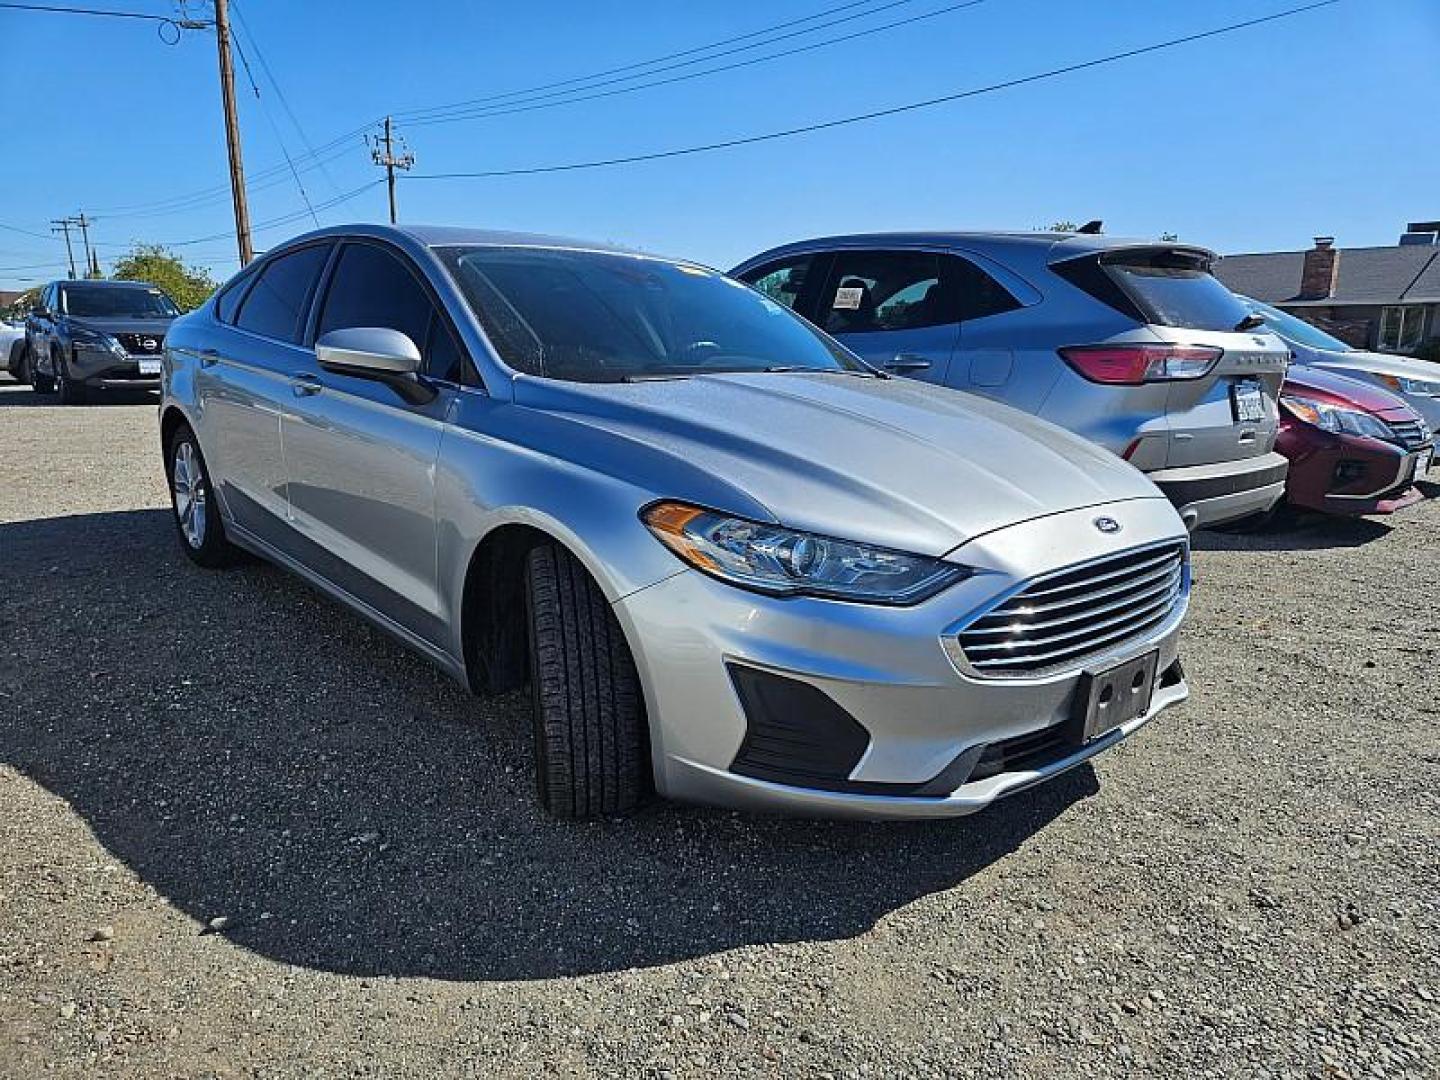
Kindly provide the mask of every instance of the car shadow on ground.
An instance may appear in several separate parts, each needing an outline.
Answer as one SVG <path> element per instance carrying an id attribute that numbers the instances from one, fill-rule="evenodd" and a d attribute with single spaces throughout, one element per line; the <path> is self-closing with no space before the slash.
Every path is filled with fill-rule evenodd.
<path id="1" fill-rule="evenodd" d="M 1380 519 L 1371 517 L 1342 517 L 1306 512 L 1294 512 L 1261 529 L 1243 531 L 1199 530 L 1191 535 L 1192 548 L 1197 551 L 1293 551 L 1359 547 L 1388 535 L 1393 526 Z"/>
<path id="2" fill-rule="evenodd" d="M 0 374 L 0 407 L 61 407 L 57 395 L 38 393 L 26 383 L 21 383 L 4 374 Z M 109 390 L 101 392 L 91 392 L 83 406 L 72 406 L 77 408 L 145 404 L 156 404 L 159 399 L 158 392 L 146 390 L 131 391 L 121 390 Z"/>
<path id="3" fill-rule="evenodd" d="M 233 941 L 277 961 L 351 974 L 521 980 L 658 965 L 752 944 L 847 938 L 917 898 L 962 884 L 1099 787 L 1088 765 L 967 819 L 895 824 L 786 820 L 656 803 L 627 819 L 575 824 L 550 821 L 537 810 L 529 778 L 528 702 L 522 693 L 484 702 L 293 578 L 260 562 L 217 574 L 192 567 L 177 550 L 168 510 L 141 510 L 0 524 L 0 550 L 16 587 L 0 598 L 0 760 L 69 802 L 107 849 L 202 928 L 219 916 Z"/>

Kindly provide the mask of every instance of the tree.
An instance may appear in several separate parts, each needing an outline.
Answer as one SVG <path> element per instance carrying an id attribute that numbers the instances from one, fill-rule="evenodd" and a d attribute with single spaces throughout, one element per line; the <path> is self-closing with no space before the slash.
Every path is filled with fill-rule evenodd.
<path id="1" fill-rule="evenodd" d="M 182 310 L 189 311 L 203 303 L 217 288 L 217 284 L 203 268 L 187 267 L 181 258 L 159 244 L 136 243 L 129 254 L 115 262 L 112 279 L 142 281 L 154 285 L 168 294 Z"/>

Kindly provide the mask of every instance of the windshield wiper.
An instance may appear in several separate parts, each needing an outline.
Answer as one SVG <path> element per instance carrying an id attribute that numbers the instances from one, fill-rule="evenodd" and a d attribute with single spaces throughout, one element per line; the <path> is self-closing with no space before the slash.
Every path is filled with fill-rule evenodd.
<path id="1" fill-rule="evenodd" d="M 778 365 L 759 369 L 764 373 L 798 373 L 835 374 L 865 378 L 880 377 L 886 377 L 878 373 L 862 369 L 826 368 L 819 368 L 801 365 Z"/>

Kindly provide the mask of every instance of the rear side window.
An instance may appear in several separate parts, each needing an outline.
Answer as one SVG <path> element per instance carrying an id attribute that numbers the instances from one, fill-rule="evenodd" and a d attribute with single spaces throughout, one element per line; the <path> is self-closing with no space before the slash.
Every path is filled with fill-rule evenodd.
<path id="1" fill-rule="evenodd" d="M 772 263 L 744 275 L 744 280 L 774 301 L 794 310 L 806 285 L 809 274 L 816 260 L 814 255 L 803 255 L 777 264 Z"/>
<path id="2" fill-rule="evenodd" d="M 235 315 L 240 303 L 251 280 L 252 274 L 240 274 L 217 297 L 214 308 L 215 317 L 220 321 L 226 323 L 234 323 Z"/>
<path id="3" fill-rule="evenodd" d="M 817 321 L 828 332 L 840 334 L 913 329 L 960 322 L 960 309 L 954 289 L 942 284 L 939 256 L 926 252 L 842 251 L 836 254 L 828 282 L 821 295 Z"/>
<path id="4" fill-rule="evenodd" d="M 1023 305 L 1011 292 L 978 266 L 966 259 L 956 256 L 942 256 L 942 285 L 955 293 L 959 309 L 959 314 L 962 321 L 1000 314 L 1018 309 Z"/>
<path id="5" fill-rule="evenodd" d="M 298 343 L 302 335 L 304 318 L 312 294 L 330 251 L 329 245 L 314 245 L 277 257 L 262 268 L 254 286 L 245 296 L 236 321 L 238 327 L 253 333 L 291 343 Z"/>
<path id="6" fill-rule="evenodd" d="M 374 244 L 352 243 L 343 247 L 323 305 L 317 335 L 336 329 L 359 327 L 386 327 L 406 334 L 421 352 L 426 374 L 453 382 L 474 382 L 466 356 L 416 275 L 397 256 Z"/>
<path id="7" fill-rule="evenodd" d="M 1197 253 L 1159 249 L 1105 253 L 1098 261 L 1105 272 L 1136 305 L 1149 323 L 1167 327 L 1219 331 L 1231 331 L 1252 314 L 1247 305 L 1231 292 L 1210 273 L 1208 258 Z"/>

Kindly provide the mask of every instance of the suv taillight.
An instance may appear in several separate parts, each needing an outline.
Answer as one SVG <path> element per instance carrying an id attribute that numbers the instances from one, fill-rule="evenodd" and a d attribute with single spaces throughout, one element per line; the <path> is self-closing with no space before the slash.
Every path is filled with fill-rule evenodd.
<path id="1" fill-rule="evenodd" d="M 1224 353 L 1221 348 L 1164 344 L 1126 344 L 1114 345 L 1073 346 L 1061 348 L 1058 353 L 1080 375 L 1093 382 L 1117 385 L 1137 385 L 1145 383 L 1201 378 L 1210 372 Z"/>

